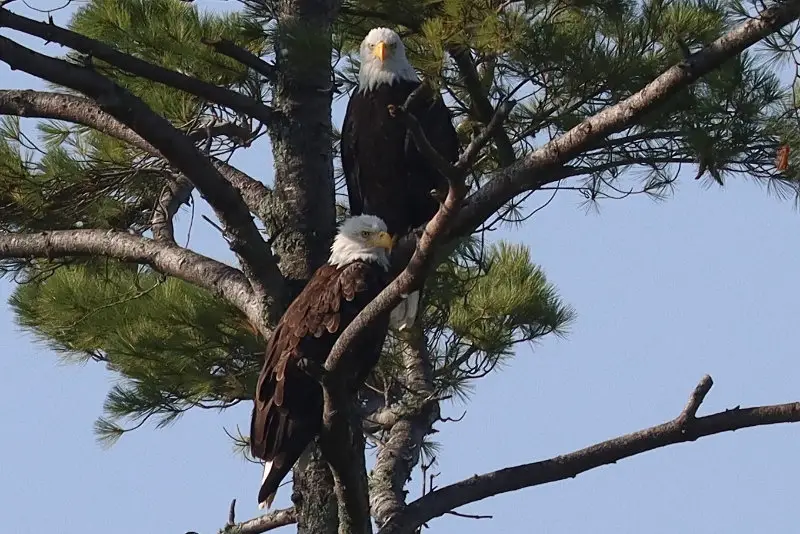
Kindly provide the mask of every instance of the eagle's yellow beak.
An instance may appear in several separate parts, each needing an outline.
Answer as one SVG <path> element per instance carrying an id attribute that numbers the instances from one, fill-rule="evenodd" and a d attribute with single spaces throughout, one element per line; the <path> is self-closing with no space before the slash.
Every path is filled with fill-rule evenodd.
<path id="1" fill-rule="evenodd" d="M 383 248 L 387 250 L 387 251 L 391 251 L 394 245 L 394 240 L 391 235 L 386 232 L 381 231 L 374 235 L 371 241 L 373 246 Z"/>
<path id="2" fill-rule="evenodd" d="M 387 47 L 385 41 L 380 41 L 374 46 L 373 54 L 382 62 L 385 60 L 387 52 Z"/>

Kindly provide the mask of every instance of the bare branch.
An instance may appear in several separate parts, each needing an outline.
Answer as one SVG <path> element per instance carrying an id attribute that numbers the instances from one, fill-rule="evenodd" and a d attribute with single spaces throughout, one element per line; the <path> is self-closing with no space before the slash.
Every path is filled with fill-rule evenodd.
<path id="1" fill-rule="evenodd" d="M 684 424 L 688 424 L 695 419 L 698 410 L 713 385 L 713 381 L 710 375 L 705 375 L 698 384 L 692 393 L 683 411 L 680 415 L 678 419 L 684 422 Z"/>
<path id="2" fill-rule="evenodd" d="M 222 532 L 231 532 L 231 534 L 261 534 L 280 527 L 296 523 L 297 519 L 295 508 L 288 508 L 286 509 L 276 510 L 272 512 L 256 518 L 226 527 Z"/>
<path id="3" fill-rule="evenodd" d="M 194 186 L 188 179 L 183 176 L 179 176 L 178 179 L 165 185 L 160 196 L 152 216 L 151 228 L 154 239 L 158 241 L 168 241 L 175 244 L 173 219 L 181 205 L 188 201 L 191 195 Z"/>
<path id="4" fill-rule="evenodd" d="M 0 114 L 12 115 L 31 118 L 46 118 L 66 121 L 87 126 L 127 143 L 152 156 L 159 158 L 165 158 L 159 151 L 135 132 L 104 111 L 92 100 L 72 94 L 44 92 L 29 90 L 0 90 Z M 266 216 L 271 192 L 264 184 L 227 163 L 212 157 L 211 162 L 220 173 L 227 180 L 238 190 L 249 209 L 263 220 Z M 235 134 L 234 125 L 222 125 L 213 129 L 211 135 L 228 135 Z M 201 131 L 189 136 L 197 142 L 205 137 Z"/>
<path id="5" fill-rule="evenodd" d="M 94 230 L 62 230 L 58 231 L 31 233 L 0 233 L 0 258 L 50 258 L 81 256 L 104 256 L 122 261 L 148 265 L 161 273 L 181 279 L 205 289 L 223 298 L 244 313 L 253 325 L 263 325 L 263 310 L 259 301 L 254 296 L 247 279 L 239 270 L 184 248 L 165 242 L 160 242 L 118 231 Z M 262 331 L 261 335 L 268 336 L 269 331 Z"/>
<path id="6" fill-rule="evenodd" d="M 271 324 L 277 321 L 281 313 L 282 294 L 270 293 L 267 288 L 275 292 L 283 291 L 283 279 L 273 255 L 264 241 L 240 195 L 198 151 L 190 140 L 133 94 L 89 68 L 81 67 L 34 52 L 4 37 L 0 37 L 0 58 L 12 67 L 49 81 L 83 92 L 98 102 L 100 108 L 130 128 L 151 144 L 172 164 L 193 182 L 204 198 L 212 207 L 225 228 L 229 247 L 238 256 L 243 271 L 261 302 Z"/>
<path id="7" fill-rule="evenodd" d="M 162 67 L 118 51 L 106 44 L 52 24 L 40 22 L 18 15 L 0 7 L 0 27 L 7 27 L 43 39 L 48 42 L 54 42 L 92 56 L 137 76 L 176 88 L 267 123 L 272 120 L 274 113 L 272 109 L 258 101 L 241 94 Z"/>
<path id="8" fill-rule="evenodd" d="M 405 507 L 405 486 L 419 460 L 423 441 L 440 414 L 438 400 L 434 398 L 432 371 L 424 334 L 419 325 L 416 325 L 402 333 L 402 360 L 405 371 L 398 378 L 405 392 L 399 402 L 399 406 L 394 410 L 397 415 L 386 435 L 385 443 L 379 445 L 376 460 L 370 476 L 370 505 L 372 514 L 379 526 L 384 524 Z"/>
<path id="9" fill-rule="evenodd" d="M 518 194 L 558 180 L 562 175 L 562 166 L 575 156 L 611 134 L 632 126 L 642 116 L 673 96 L 679 91 L 765 37 L 800 17 L 800 0 L 786 0 L 762 11 L 759 16 L 740 25 L 694 54 L 670 68 L 627 99 L 598 113 L 509 166 L 494 173 L 490 182 L 470 196 L 453 227 L 450 237 L 467 235 Z"/>
<path id="10" fill-rule="evenodd" d="M 217 52 L 230 58 L 252 69 L 269 80 L 273 80 L 276 73 L 276 69 L 275 65 L 269 63 L 247 50 L 226 39 L 220 39 L 212 40 L 203 38 L 202 42 L 211 47 Z"/>
<path id="11" fill-rule="evenodd" d="M 481 475 L 477 475 L 431 492 L 410 504 L 380 530 L 378 534 L 410 534 L 425 522 L 449 512 L 459 507 L 491 496 L 574 477 L 583 472 L 652 450 L 724 432 L 765 425 L 800 422 L 800 402 L 785 404 L 728 410 L 704 417 L 686 420 L 686 409 L 676 418 L 668 422 L 593 445 L 571 453 L 546 460 L 507 468 Z M 705 376 L 697 387 L 690 403 L 690 407 L 701 401 L 711 384 L 711 377 Z"/>

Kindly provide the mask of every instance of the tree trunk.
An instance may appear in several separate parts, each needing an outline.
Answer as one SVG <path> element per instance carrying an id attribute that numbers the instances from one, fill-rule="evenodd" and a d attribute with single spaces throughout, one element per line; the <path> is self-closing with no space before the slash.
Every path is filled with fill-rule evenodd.
<path id="1" fill-rule="evenodd" d="M 275 46 L 277 72 L 273 87 L 273 104 L 276 120 L 269 126 L 274 159 L 275 182 L 268 228 L 272 238 L 275 252 L 279 257 L 281 270 L 291 285 L 286 293 L 290 300 L 296 296 L 316 269 L 326 261 L 335 231 L 335 217 L 331 107 L 333 85 L 331 28 L 340 7 L 340 0 L 278 0 L 275 7 L 278 25 Z M 336 534 L 338 529 L 338 510 L 332 474 L 315 441 L 305 469 L 294 468 L 292 499 L 298 511 L 298 534 Z"/>
<path id="2" fill-rule="evenodd" d="M 292 281 L 306 281 L 318 266 L 327 260 L 330 245 L 335 232 L 335 215 L 331 111 L 333 88 L 331 25 L 339 10 L 339 0 L 279 0 L 277 6 L 278 26 L 276 40 L 276 75 L 273 104 L 277 116 L 270 129 L 275 165 L 275 184 L 272 205 L 272 230 L 275 250 L 280 255 L 281 271 Z"/>

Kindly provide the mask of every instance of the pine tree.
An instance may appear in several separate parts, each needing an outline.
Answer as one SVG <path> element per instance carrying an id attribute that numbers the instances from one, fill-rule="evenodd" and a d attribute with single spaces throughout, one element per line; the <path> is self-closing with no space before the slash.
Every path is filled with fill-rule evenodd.
<path id="1" fill-rule="evenodd" d="M 526 200 L 536 191 L 576 190 L 589 204 L 641 194 L 665 200 L 685 164 L 710 186 L 752 177 L 780 195 L 798 198 L 797 151 L 800 147 L 795 89 L 777 76 L 769 59 L 795 58 L 789 23 L 798 17 L 797 1 L 778 5 L 776 22 L 751 34 L 751 41 L 766 37 L 759 51 L 736 52 L 752 43 L 745 38 L 714 56 L 707 47 L 752 16 L 758 8 L 733 0 L 677 0 L 561 2 L 478 0 L 285 0 L 245 0 L 240 11 L 220 15 L 177 0 L 92 0 L 76 11 L 65 33 L 0 8 L 0 24 L 72 47 L 59 66 L 0 36 L 0 60 L 54 83 L 54 93 L 0 90 L 0 268 L 19 283 L 10 303 L 19 323 L 70 362 L 101 361 L 123 380 L 111 390 L 96 424 L 97 437 L 108 445 L 149 420 L 162 427 L 192 408 L 223 408 L 251 400 L 267 336 L 278 315 L 326 256 L 336 223 L 347 214 L 344 185 L 336 157 L 338 133 L 330 118 L 331 103 L 352 91 L 358 67 L 357 46 L 370 27 L 389 26 L 400 31 L 413 64 L 450 105 L 463 147 L 480 147 L 465 178 L 471 201 L 457 217 L 426 284 L 423 317 L 409 333 L 389 335 L 381 361 L 358 398 L 364 431 L 376 450 L 368 479 L 372 518 L 389 532 L 405 506 L 404 485 L 419 464 L 429 465 L 444 445 L 431 440 L 437 424 L 464 403 L 479 380 L 512 358 L 516 345 L 566 333 L 575 314 L 524 246 L 491 239 L 493 229 L 524 224 L 534 214 Z M 349 510 L 339 510 L 333 478 L 319 449 L 307 471 L 294 473 L 297 510 L 269 516 L 312 533 L 335 532 Z M 206 201 L 242 270 L 200 256 L 178 245 L 173 225 L 186 219 L 182 205 Z M 228 163 L 235 152 L 261 149 L 268 142 L 275 162 L 274 174 L 250 177 Z M 616 108 L 676 63 L 684 79 L 625 108 Z M 625 116 L 586 128 L 587 120 L 610 107 Z M 37 117 L 35 138 L 22 129 L 19 117 Z M 150 111 L 129 107 L 130 94 L 139 98 Z M 246 455 L 247 436 L 230 436 Z M 358 431 L 353 447 L 361 455 L 365 444 Z M 265 531 L 246 522 L 241 532 Z"/>

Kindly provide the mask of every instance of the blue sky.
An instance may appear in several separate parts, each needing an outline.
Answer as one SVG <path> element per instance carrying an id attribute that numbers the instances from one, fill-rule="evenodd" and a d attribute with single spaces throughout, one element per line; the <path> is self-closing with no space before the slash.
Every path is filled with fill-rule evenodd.
<path id="1" fill-rule="evenodd" d="M 700 414 L 746 405 L 781 403 L 800 399 L 797 319 L 800 216 L 790 202 L 780 201 L 753 183 L 739 178 L 720 190 L 685 178 L 670 201 L 658 204 L 641 197 L 603 203 L 599 214 L 584 212 L 580 197 L 563 192 L 512 239 L 524 242 L 579 316 L 567 340 L 548 339 L 533 347 L 521 347 L 511 365 L 479 382 L 461 423 L 440 424 L 439 484 L 454 482 L 471 475 L 556 455 L 675 417 L 702 374 L 710 373 L 716 382 Z M 248 427 L 250 405 L 223 412 L 192 412 L 164 431 L 146 427 L 122 438 L 112 449 L 101 449 L 91 429 L 114 377 L 99 364 L 61 365 L 54 354 L 19 330 L 5 305 L 0 307 L 0 491 L 4 531 L 18 533 L 62 532 L 66 534 L 214 533 L 224 524 L 230 499 L 237 498 L 239 520 L 254 516 L 260 468 L 234 455 L 222 428 Z M 641 533 L 706 532 L 711 533 L 796 532 L 795 502 L 800 465 L 796 452 L 800 426 L 784 425 L 730 433 L 651 452 L 561 482 L 487 499 L 459 511 L 493 515 L 494 519 L 478 521 L 447 516 L 429 523 L 437 532 Z M 196 217 L 191 246 L 219 258 L 230 258 L 212 229 Z M 234 160 L 242 169 L 269 182 L 271 160 L 256 148 Z M 0 88 L 44 88 L 43 84 L 0 64 Z M 199 6 L 234 10 L 233 1 L 198 1 Z M 0 300 L 6 302 L 12 286 L 1 281 Z M 278 496 L 277 506 L 288 504 L 288 487 Z M 418 473 L 409 487 L 417 495 L 421 484 Z M 341 122 L 344 100 L 335 108 L 335 121 Z M 460 416 L 462 406 L 449 406 L 446 414 Z M 21 37 L 22 42 L 40 48 L 39 42 Z M 59 3 L 38 1 L 37 8 Z M 64 50 L 50 45 L 51 55 Z"/>

